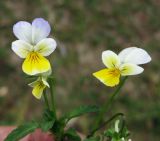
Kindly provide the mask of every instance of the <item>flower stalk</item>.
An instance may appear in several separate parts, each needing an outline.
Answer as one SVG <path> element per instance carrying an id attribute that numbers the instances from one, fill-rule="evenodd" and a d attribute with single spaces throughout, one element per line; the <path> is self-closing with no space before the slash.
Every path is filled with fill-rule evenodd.
<path id="1" fill-rule="evenodd" d="M 102 108 L 102 109 L 97 117 L 95 121 L 96 121 L 95 128 L 96 129 L 101 123 L 102 121 L 103 123 L 103 119 L 105 114 L 106 113 L 110 110 L 109 109 L 113 102 L 115 98 L 118 94 L 123 86 L 124 86 L 125 82 L 128 77 L 124 77 L 122 81 L 121 81 L 119 85 L 115 91 L 111 96 L 108 101 L 106 101 Z"/>
<path id="2" fill-rule="evenodd" d="M 54 113 L 55 118 L 56 116 L 56 111 L 55 104 L 54 95 L 54 91 L 53 87 L 54 81 L 52 78 L 49 78 L 50 92 L 51 98 L 51 102 L 52 106 L 51 109 Z"/>
<path id="3" fill-rule="evenodd" d="M 44 90 L 43 94 L 45 105 L 46 103 L 46 108 L 50 110 L 50 108 L 47 95 L 46 94 L 46 90 Z"/>

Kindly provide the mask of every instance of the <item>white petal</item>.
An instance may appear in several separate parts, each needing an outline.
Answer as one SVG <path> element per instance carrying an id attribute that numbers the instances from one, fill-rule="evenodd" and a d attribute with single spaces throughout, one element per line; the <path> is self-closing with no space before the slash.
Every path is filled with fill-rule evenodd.
<path id="1" fill-rule="evenodd" d="M 48 56 L 56 49 L 56 45 L 57 45 L 55 40 L 51 38 L 47 38 L 42 40 L 34 47 L 34 50 L 41 54 L 43 56 Z"/>
<path id="2" fill-rule="evenodd" d="M 114 68 L 119 66 L 120 65 L 120 61 L 117 55 L 118 54 L 116 54 L 113 52 L 109 50 L 105 51 L 103 51 L 102 54 L 102 59 L 103 63 L 107 66 L 106 67 L 110 68 Z"/>
<path id="3" fill-rule="evenodd" d="M 31 87 L 35 87 L 36 85 L 40 80 L 39 78 L 33 82 L 29 83 L 28 85 Z"/>
<path id="4" fill-rule="evenodd" d="M 45 86 L 50 87 L 48 82 L 47 81 L 47 77 L 42 77 L 42 81 Z"/>
<path id="5" fill-rule="evenodd" d="M 35 18 L 37 19 L 33 20 L 32 25 L 32 43 L 35 44 L 36 44 L 41 40 L 47 37 L 49 34 L 51 30 L 51 28 L 48 22 L 49 21 L 47 21 L 42 18 Z"/>
<path id="6" fill-rule="evenodd" d="M 28 54 L 33 48 L 31 45 L 26 42 L 22 40 L 17 40 L 13 42 L 12 43 L 12 49 L 18 56 L 22 58 L 26 58 L 26 57 Z"/>
<path id="7" fill-rule="evenodd" d="M 126 64 L 121 65 L 120 69 L 121 73 L 122 76 L 135 75 L 142 73 L 144 70 L 143 68 L 137 65 L 129 63 L 124 63 Z"/>
<path id="8" fill-rule="evenodd" d="M 135 47 L 129 47 L 131 48 L 127 48 L 121 51 L 118 56 L 119 56 L 120 60 L 122 61 L 120 62 L 130 63 L 137 64 L 137 65 L 141 64 L 145 64 L 151 61 L 151 58 L 149 54 L 143 49 Z"/>
<path id="9" fill-rule="evenodd" d="M 29 43 L 33 42 L 32 41 L 32 29 L 31 24 L 25 21 L 19 21 L 21 22 L 17 22 L 13 27 L 13 32 L 16 37 L 21 40 L 23 40 Z"/>

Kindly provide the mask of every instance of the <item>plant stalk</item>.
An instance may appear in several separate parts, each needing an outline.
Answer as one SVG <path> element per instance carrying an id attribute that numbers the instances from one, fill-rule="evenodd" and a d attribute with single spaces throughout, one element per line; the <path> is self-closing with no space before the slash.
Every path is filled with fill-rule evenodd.
<path id="1" fill-rule="evenodd" d="M 120 116 L 124 116 L 124 114 L 122 113 L 118 113 L 114 115 L 109 119 L 103 123 L 98 127 L 92 131 L 91 132 L 87 137 L 88 138 L 94 135 L 95 131 L 96 132 L 108 124 L 116 118 Z"/>
<path id="2" fill-rule="evenodd" d="M 50 108 L 47 95 L 46 90 L 44 90 L 43 95 L 45 103 L 45 104 L 48 110 L 49 109 L 50 111 Z"/>
<path id="3" fill-rule="evenodd" d="M 96 129 L 101 123 L 102 121 L 103 123 L 103 119 L 105 114 L 106 113 L 110 110 L 109 109 L 113 102 L 115 98 L 120 91 L 123 86 L 124 85 L 126 80 L 128 77 L 124 77 L 120 83 L 115 91 L 111 96 L 108 101 L 106 101 L 102 108 L 102 109 L 97 117 L 95 121 L 96 121 L 95 128 Z"/>
<path id="4" fill-rule="evenodd" d="M 54 91 L 53 87 L 54 83 L 52 78 L 49 78 L 50 91 L 51 97 L 51 102 L 52 106 L 51 109 L 54 113 L 54 114 L 56 118 L 56 111 L 55 104 L 54 95 Z"/>

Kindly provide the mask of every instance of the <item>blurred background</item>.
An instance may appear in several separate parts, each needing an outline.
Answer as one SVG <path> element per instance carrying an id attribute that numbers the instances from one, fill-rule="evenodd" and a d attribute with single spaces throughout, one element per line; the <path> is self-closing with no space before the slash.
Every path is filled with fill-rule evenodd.
<path id="1" fill-rule="evenodd" d="M 36 100 L 31 93 L 31 89 L 28 85 L 28 80 L 21 70 L 21 66 L 22 60 L 12 52 L 11 47 L 12 41 L 16 40 L 12 31 L 13 24 L 21 20 L 25 20 L 30 22 L 37 17 L 42 17 L 49 21 L 52 27 L 51 37 L 55 38 L 58 44 L 56 51 L 49 57 L 53 67 L 53 71 L 56 82 L 55 86 L 56 96 L 56 103 L 58 114 L 60 115 L 71 110 L 75 107 L 87 104 L 96 104 L 101 106 L 108 98 L 113 89 L 105 86 L 92 76 L 92 73 L 104 67 L 101 60 L 101 51 L 109 49 L 118 52 L 126 47 L 137 46 L 146 49 L 152 57 L 152 62 L 144 66 L 145 70 L 143 74 L 136 76 L 130 77 L 115 102 L 109 115 L 106 115 L 106 119 L 117 112 L 124 112 L 126 116 L 126 120 L 128 127 L 131 132 L 131 138 L 135 141 L 160 141 L 160 71 L 160 65 L 159 61 L 160 51 L 160 0 L 0 0 L 0 125 L 17 125 L 28 120 L 36 119 L 40 117 L 43 109 L 43 101 Z M 84 134 L 88 132 L 93 122 L 94 115 L 92 116 L 84 116 L 80 118 L 72 120 L 71 125 Z"/>

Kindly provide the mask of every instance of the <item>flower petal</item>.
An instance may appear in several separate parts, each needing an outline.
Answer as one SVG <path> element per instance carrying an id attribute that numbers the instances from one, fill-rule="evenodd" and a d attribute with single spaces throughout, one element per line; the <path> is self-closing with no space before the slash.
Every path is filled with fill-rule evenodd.
<path id="1" fill-rule="evenodd" d="M 33 87 L 32 94 L 38 99 L 40 99 L 43 93 L 43 91 L 46 87 L 47 85 L 44 84 L 42 78 L 41 77 L 37 77 L 39 78 L 35 81 L 29 84 L 29 86 Z"/>
<path id="2" fill-rule="evenodd" d="M 117 55 L 118 54 L 116 54 L 113 52 L 109 50 L 105 51 L 103 51 L 102 54 L 102 59 L 103 63 L 107 66 L 106 67 L 110 68 L 114 68 L 119 66 L 120 65 L 120 61 Z"/>
<path id="3" fill-rule="evenodd" d="M 135 47 L 129 47 L 131 48 L 127 48 L 121 51 L 118 56 L 119 56 L 120 60 L 125 63 L 131 63 L 139 65 L 140 64 L 145 64 L 151 61 L 151 58 L 149 54 L 143 49 Z"/>
<path id="4" fill-rule="evenodd" d="M 41 73 L 48 71 L 51 67 L 49 61 L 44 57 L 38 53 L 34 52 L 33 52 L 29 54 L 28 55 L 23 63 L 22 68 L 25 73 L 29 75 L 33 75 Z"/>
<path id="5" fill-rule="evenodd" d="M 126 64 L 121 65 L 120 69 L 122 77 L 123 76 L 132 75 L 136 75 L 141 73 L 145 70 L 143 68 L 137 65 L 128 63 L 124 63 Z"/>
<path id="6" fill-rule="evenodd" d="M 47 38 L 42 40 L 34 47 L 34 50 L 39 53 L 43 56 L 48 56 L 56 49 L 56 45 L 57 45 L 55 40 L 51 38 Z"/>
<path id="7" fill-rule="evenodd" d="M 32 25 L 32 40 L 33 44 L 36 44 L 41 40 L 47 37 L 49 34 L 51 30 L 51 28 L 48 22 L 49 21 L 47 21 L 42 18 L 37 18 L 33 20 Z"/>
<path id="8" fill-rule="evenodd" d="M 12 43 L 12 49 L 18 56 L 22 58 L 26 58 L 26 57 L 32 49 L 33 47 L 29 44 L 26 42 L 22 40 L 17 40 L 13 42 Z"/>
<path id="9" fill-rule="evenodd" d="M 42 77 L 42 80 L 43 84 L 49 88 L 50 86 L 48 82 L 47 81 L 47 77 Z"/>
<path id="10" fill-rule="evenodd" d="M 119 84 L 120 75 L 119 71 L 117 74 L 117 70 L 113 69 L 104 69 L 102 70 L 101 70 L 97 72 L 93 73 L 94 76 L 107 86 L 113 87 L 114 86 L 118 84 Z"/>
<path id="11" fill-rule="evenodd" d="M 43 89 L 44 90 L 46 86 L 40 83 L 37 83 L 33 89 L 32 94 L 38 99 L 40 99 L 43 93 Z"/>
<path id="12" fill-rule="evenodd" d="M 19 21 L 21 22 L 17 22 L 13 27 L 13 32 L 16 37 L 21 40 L 23 40 L 29 43 L 33 42 L 32 41 L 32 28 L 31 24 L 25 21 Z"/>

